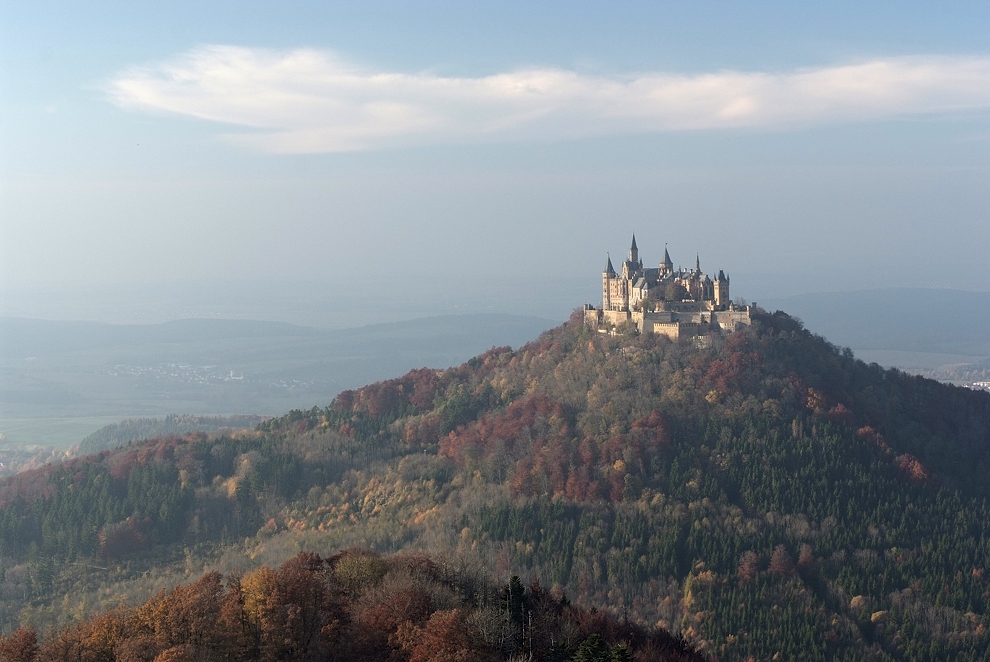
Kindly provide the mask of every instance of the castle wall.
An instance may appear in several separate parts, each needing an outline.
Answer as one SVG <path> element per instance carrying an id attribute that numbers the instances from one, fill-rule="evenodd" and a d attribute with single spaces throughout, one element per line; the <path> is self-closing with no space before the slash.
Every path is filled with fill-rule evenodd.
<path id="1" fill-rule="evenodd" d="M 596 330 L 600 327 L 602 320 L 602 311 L 599 310 L 589 305 L 585 305 L 584 310 L 584 322 L 586 326 Z"/>
<path id="2" fill-rule="evenodd" d="M 714 306 L 712 301 L 671 301 L 664 302 L 663 309 L 680 313 L 700 312 L 703 311 L 707 312 L 713 310 Z"/>
<path id="3" fill-rule="evenodd" d="M 584 310 L 584 321 L 589 327 L 603 332 L 630 322 L 643 334 L 662 334 L 676 341 L 720 332 L 732 332 L 740 326 L 752 324 L 750 307 L 740 310 L 718 311 L 705 310 L 703 306 L 697 306 L 702 310 L 696 310 L 645 312 L 639 311 L 599 310 L 587 305 Z"/>
<path id="4" fill-rule="evenodd" d="M 653 322 L 647 325 L 647 329 L 643 331 L 644 334 L 648 333 L 660 335 L 664 335 L 674 341 L 679 341 L 681 334 L 681 325 L 676 322 Z"/>
<path id="5" fill-rule="evenodd" d="M 623 323 L 630 321 L 632 313 L 627 310 L 604 310 L 602 313 L 602 320 L 604 324 L 609 325 L 609 324 L 617 326 Z"/>
<path id="6" fill-rule="evenodd" d="M 667 311 L 657 311 L 657 312 L 644 313 L 644 320 L 649 323 L 669 323 L 677 321 L 677 319 L 674 313 Z"/>
<path id="7" fill-rule="evenodd" d="M 741 325 L 749 325 L 752 321 L 750 308 L 748 306 L 742 310 L 714 311 L 712 314 L 714 324 L 724 331 L 731 332 Z"/>

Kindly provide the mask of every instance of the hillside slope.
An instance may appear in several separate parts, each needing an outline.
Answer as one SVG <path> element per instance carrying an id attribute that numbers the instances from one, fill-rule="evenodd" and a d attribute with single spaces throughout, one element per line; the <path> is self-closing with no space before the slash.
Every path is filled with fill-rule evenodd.
<path id="1" fill-rule="evenodd" d="M 865 365 L 781 314 L 759 315 L 753 326 L 706 346 L 678 345 L 656 336 L 607 337 L 591 333 L 575 319 L 515 351 L 498 347 L 449 371 L 422 370 L 339 395 L 330 406 L 267 421 L 257 431 L 229 436 L 158 439 L 15 477 L 0 485 L 0 553 L 8 570 L 0 590 L 5 622 L 53 623 L 180 580 L 194 570 L 245 568 L 286 559 L 301 548 L 322 551 L 360 543 L 381 551 L 420 549 L 476 560 L 500 578 L 535 575 L 579 605 L 604 607 L 615 615 L 673 630 L 719 659 L 858 660 L 985 659 L 990 653 L 988 626 L 990 395 Z M 99 578 L 63 561 L 106 567 Z"/>

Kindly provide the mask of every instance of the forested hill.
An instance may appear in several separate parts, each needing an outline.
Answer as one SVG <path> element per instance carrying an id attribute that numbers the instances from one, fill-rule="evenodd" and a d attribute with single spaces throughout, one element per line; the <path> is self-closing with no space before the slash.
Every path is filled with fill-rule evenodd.
<path id="1" fill-rule="evenodd" d="M 708 343 L 676 344 L 659 336 L 603 336 L 586 330 L 578 317 L 517 350 L 498 347 L 452 370 L 415 370 L 402 377 L 340 394 L 329 406 L 266 421 L 255 432 L 154 440 L 19 476 L 0 484 L 0 553 L 13 569 L 0 587 L 6 622 L 67 619 L 78 594 L 90 610 L 113 602 L 62 560 L 98 560 L 122 592 L 150 563 L 189 570 L 189 554 L 201 554 L 207 564 L 282 561 L 300 548 L 322 550 L 360 543 L 379 550 L 424 549 L 477 561 L 503 583 L 508 575 L 535 576 L 576 603 L 675 632 L 718 659 L 855 660 L 987 659 L 990 591 L 989 394 L 957 388 L 859 362 L 780 312 L 757 315 L 753 326 Z"/>

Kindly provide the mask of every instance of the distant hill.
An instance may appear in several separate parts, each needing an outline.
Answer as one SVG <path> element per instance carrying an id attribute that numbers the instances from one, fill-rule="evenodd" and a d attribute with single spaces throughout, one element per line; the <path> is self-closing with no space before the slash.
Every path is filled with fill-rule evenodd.
<path id="1" fill-rule="evenodd" d="M 214 433 L 218 431 L 230 432 L 243 429 L 252 429 L 263 421 L 264 417 L 254 415 L 224 416 L 198 416 L 173 414 L 161 419 L 154 418 L 130 419 L 104 427 L 83 439 L 78 446 L 78 454 L 85 455 L 122 446 L 132 441 L 171 435 L 184 435 L 197 432 Z"/>
<path id="2" fill-rule="evenodd" d="M 978 358 L 990 358 L 990 292 L 975 292 L 945 289 L 890 288 L 845 292 L 823 292 L 758 302 L 770 310 L 781 309 L 801 319 L 809 329 L 839 345 L 861 350 L 890 350 L 970 356 Z"/>
<path id="3" fill-rule="evenodd" d="M 29 623 L 42 627 L 150 595 L 203 570 L 247 570 L 287 560 L 301 549 L 326 550 L 359 545 L 383 552 L 419 549 L 489 570 L 501 584 L 511 576 L 538 577 L 552 594 L 636 623 L 663 627 L 719 660 L 978 660 L 990 657 L 990 393 L 959 388 L 861 362 L 782 313 L 755 315 L 754 325 L 708 344 L 677 344 L 662 336 L 606 336 L 589 331 L 577 317 L 516 350 L 499 346 L 447 370 L 417 369 L 397 378 L 343 391 L 331 402 L 266 421 L 254 431 L 157 439 L 27 472 L 0 482 L 0 563 L 8 570 L 0 583 L 0 624 Z"/>

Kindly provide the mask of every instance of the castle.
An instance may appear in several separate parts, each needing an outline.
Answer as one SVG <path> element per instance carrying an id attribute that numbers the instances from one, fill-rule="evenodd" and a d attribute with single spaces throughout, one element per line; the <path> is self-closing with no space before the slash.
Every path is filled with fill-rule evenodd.
<path id="1" fill-rule="evenodd" d="M 751 306 L 733 304 L 729 297 L 729 278 L 722 270 L 713 278 L 702 272 L 700 266 L 700 256 L 696 256 L 695 269 L 675 269 L 666 247 L 663 260 L 657 268 L 646 268 L 640 258 L 634 234 L 628 258 L 621 266 L 621 273 L 616 272 L 609 256 L 602 277 L 602 307 L 598 309 L 591 305 L 584 306 L 585 323 L 602 332 L 609 332 L 624 325 L 634 325 L 639 332 L 664 334 L 675 340 L 693 338 L 719 332 L 730 332 L 738 326 L 751 323 Z"/>

